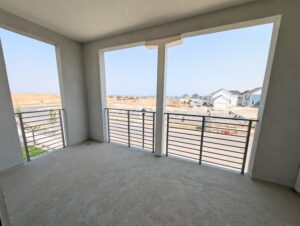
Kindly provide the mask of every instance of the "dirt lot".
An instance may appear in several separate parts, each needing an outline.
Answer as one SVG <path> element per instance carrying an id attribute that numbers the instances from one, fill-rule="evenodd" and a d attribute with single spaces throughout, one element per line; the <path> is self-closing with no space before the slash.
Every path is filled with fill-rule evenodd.
<path id="1" fill-rule="evenodd" d="M 50 94 L 26 94 L 12 93 L 12 98 L 13 104 L 14 106 L 23 105 L 34 105 L 53 104 L 59 104 L 61 103 L 61 99 L 60 95 Z"/>
<path id="2" fill-rule="evenodd" d="M 176 113 L 195 114 L 206 115 L 210 116 L 231 117 L 229 118 L 239 117 L 247 119 L 257 119 L 258 108 L 246 107 L 232 107 L 224 109 L 216 109 L 213 107 L 202 106 L 200 107 L 191 107 L 186 103 L 181 103 L 177 100 L 167 99 L 166 104 L 166 111 Z M 155 111 L 156 98 L 152 98 L 122 97 L 113 96 L 107 98 L 107 108 L 131 109 L 140 110 L 143 108 L 150 111 Z"/>

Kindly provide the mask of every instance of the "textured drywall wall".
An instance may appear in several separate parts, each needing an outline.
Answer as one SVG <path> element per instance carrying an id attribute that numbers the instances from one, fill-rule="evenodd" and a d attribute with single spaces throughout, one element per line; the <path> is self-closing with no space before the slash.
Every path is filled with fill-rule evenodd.
<path id="1" fill-rule="evenodd" d="M 67 140 L 67 144 L 70 145 L 80 143 L 88 139 L 88 119 L 86 98 L 85 81 L 83 71 L 82 44 L 32 23 L 22 19 L 0 9 L 0 26 L 7 29 L 12 30 L 21 34 L 41 40 L 55 45 L 57 52 L 57 59 L 62 100 L 62 104 L 66 114 L 65 122 L 66 128 L 65 128 Z M 1 112 L 0 119 L 1 121 L 6 120 L 2 114 L 2 109 L 11 108 L 11 100 L 8 94 L 1 102 Z M 14 137 L 10 140 L 6 140 L 6 147 L 13 146 L 14 148 L 8 149 L 6 148 L 6 152 L 13 152 L 18 143 Z M 1 157 L 1 161 L 5 162 L 9 159 Z M 0 148 L 5 148 L 5 145 L 1 141 Z M 17 155 L 15 161 L 15 163 L 19 162 Z M 13 116 L 13 112 L 9 112 L 11 118 Z M 15 124 L 9 126 L 15 127 Z M 8 165 L 13 167 L 13 164 Z M 3 136 L 1 131 L 1 138 Z M 15 133 L 14 136 L 18 136 Z M 2 167 L 4 170 L 6 167 Z"/>
<path id="2" fill-rule="evenodd" d="M 299 14 L 300 6 L 300 1 L 294 0 L 261 0 L 248 4 L 219 11 L 212 13 L 166 24 L 117 36 L 84 44 L 84 62 L 90 123 L 90 137 L 101 142 L 105 140 L 103 129 L 103 107 L 100 101 L 104 93 L 103 86 L 100 82 L 99 73 L 99 58 L 98 53 L 99 49 L 103 49 L 145 41 L 170 36 L 236 23 L 268 17 L 276 15 L 282 15 L 279 35 L 269 82 L 269 88 L 266 99 L 263 118 L 261 120 L 260 133 L 256 145 L 256 153 L 253 165 L 252 177 L 288 186 L 293 186 L 293 185 L 300 162 L 300 141 L 299 137 L 300 125 L 300 44 Z"/>
<path id="3" fill-rule="evenodd" d="M 12 167 L 23 163 L 23 159 L 21 151 L 21 146 L 20 142 L 18 138 L 18 134 L 16 125 L 12 103 L 10 93 L 8 81 L 7 74 L 5 66 L 4 59 L 2 52 L 2 47 L 0 41 L 0 171 L 5 170 Z"/>

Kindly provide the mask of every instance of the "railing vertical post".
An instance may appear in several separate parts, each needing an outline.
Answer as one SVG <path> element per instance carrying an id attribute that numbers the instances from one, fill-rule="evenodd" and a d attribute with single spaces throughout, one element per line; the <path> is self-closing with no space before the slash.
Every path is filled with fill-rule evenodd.
<path id="1" fill-rule="evenodd" d="M 142 115 L 142 146 L 144 150 L 144 141 L 145 127 L 145 114 L 143 110 Z"/>
<path id="2" fill-rule="evenodd" d="M 245 167 L 247 156 L 248 149 L 249 143 L 251 132 L 252 124 L 252 120 L 249 120 L 247 135 L 245 146 L 245 150 L 243 159 L 243 163 L 241 173 L 241 175 L 244 175 Z"/>
<path id="3" fill-rule="evenodd" d="M 109 113 L 109 109 L 108 108 L 106 109 L 107 113 L 107 124 L 108 128 L 107 126 L 108 131 L 107 129 L 108 133 L 107 135 L 108 137 L 108 143 L 110 143 L 110 120 Z"/>
<path id="4" fill-rule="evenodd" d="M 152 119 L 152 151 L 154 154 L 155 142 L 155 112 L 153 112 Z"/>
<path id="5" fill-rule="evenodd" d="M 128 124 L 128 146 L 130 149 L 130 112 L 131 111 L 127 110 Z"/>
<path id="6" fill-rule="evenodd" d="M 63 110 L 58 110 L 59 112 L 60 125 L 61 129 L 61 134 L 63 146 L 65 148 L 66 147 L 65 143 L 64 130 L 62 118 L 62 114 Z"/>
<path id="7" fill-rule="evenodd" d="M 206 117 L 204 116 L 202 116 L 202 120 L 201 133 L 200 149 L 199 159 L 199 163 L 201 166 L 202 162 L 202 158 L 203 146 L 204 133 L 205 129 L 205 121 Z"/>
<path id="8" fill-rule="evenodd" d="M 169 113 L 167 113 L 167 128 L 166 143 L 166 156 L 168 156 L 168 147 L 169 133 Z"/>
<path id="9" fill-rule="evenodd" d="M 27 161 L 30 161 L 30 157 L 28 148 L 26 136 L 24 126 L 22 115 L 22 113 L 17 114 L 19 115 L 19 118 L 20 126 L 22 134 L 24 145 L 26 155 Z"/>

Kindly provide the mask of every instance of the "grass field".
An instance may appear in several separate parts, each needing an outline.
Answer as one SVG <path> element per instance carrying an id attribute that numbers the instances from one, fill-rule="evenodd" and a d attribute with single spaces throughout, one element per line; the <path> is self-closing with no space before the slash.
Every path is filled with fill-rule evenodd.
<path id="1" fill-rule="evenodd" d="M 29 154 L 31 158 L 37 157 L 48 152 L 49 151 L 36 147 L 34 147 L 30 146 L 29 148 L 28 146 L 29 152 Z M 26 152 L 24 147 L 22 147 L 22 151 L 23 157 L 26 161 Z"/>

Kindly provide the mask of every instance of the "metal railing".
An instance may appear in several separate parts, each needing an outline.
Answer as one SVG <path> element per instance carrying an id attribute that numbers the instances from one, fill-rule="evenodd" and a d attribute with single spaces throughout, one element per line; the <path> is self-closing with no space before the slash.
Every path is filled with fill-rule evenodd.
<path id="1" fill-rule="evenodd" d="M 108 125 L 108 142 L 115 142 L 128 145 L 128 147 L 137 147 L 145 149 L 154 151 L 154 143 L 155 121 L 155 112 L 148 111 L 142 110 L 143 111 L 133 110 L 116 109 L 110 108 L 106 108 L 107 121 Z"/>
<path id="2" fill-rule="evenodd" d="M 60 148 L 65 147 L 64 125 L 63 121 L 64 115 L 64 109 L 54 109 L 50 110 L 35 111 L 15 113 L 18 127 L 18 131 L 23 140 L 22 149 L 23 155 L 25 155 L 28 162 L 32 158 L 40 155 L 47 152 L 55 150 Z"/>
<path id="3" fill-rule="evenodd" d="M 239 170 L 244 174 L 246 164 L 247 154 L 249 147 L 250 139 L 252 139 L 254 132 L 254 127 L 257 120 L 237 119 L 233 118 L 217 117 L 193 115 L 170 113 L 166 113 L 167 121 L 166 156 L 170 154 L 199 161 L 199 165 L 203 162 Z"/>

